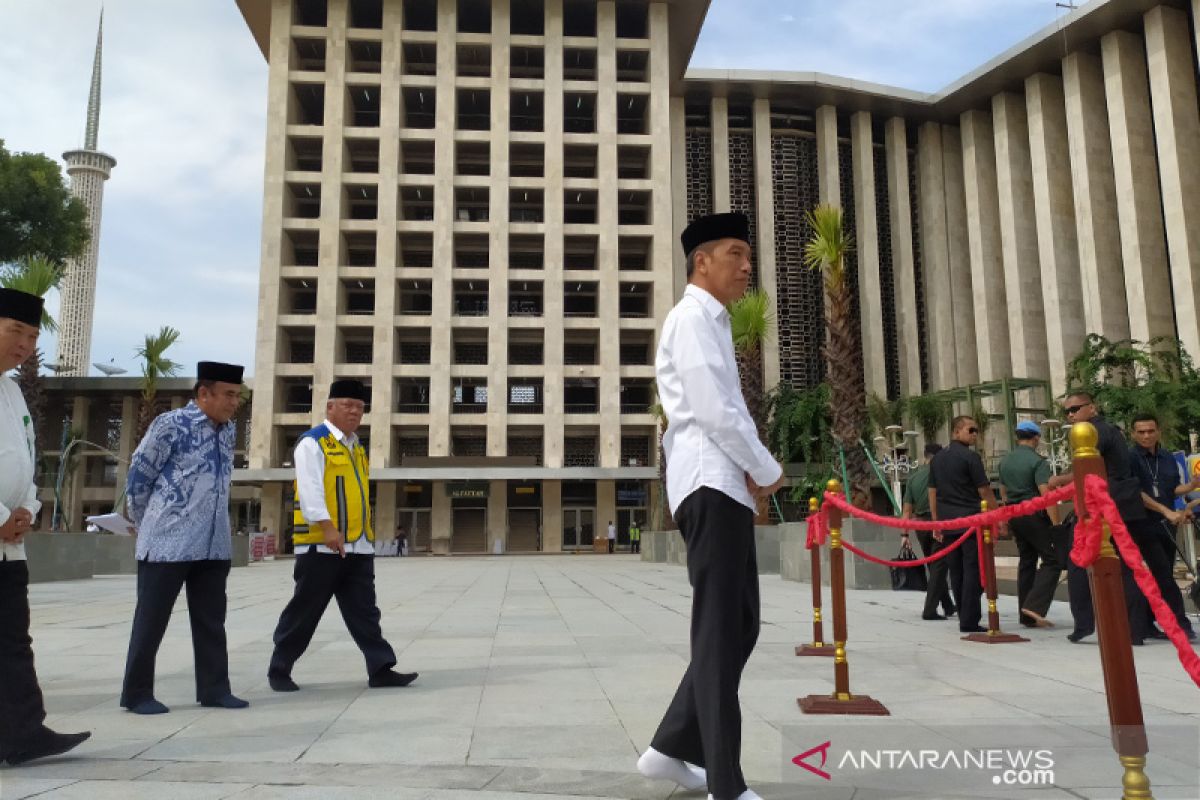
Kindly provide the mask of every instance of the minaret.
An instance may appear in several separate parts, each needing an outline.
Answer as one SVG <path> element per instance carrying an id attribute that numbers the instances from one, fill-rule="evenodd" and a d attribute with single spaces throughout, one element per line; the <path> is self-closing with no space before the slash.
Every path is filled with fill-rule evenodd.
<path id="1" fill-rule="evenodd" d="M 83 376 L 87 374 L 90 355 L 103 192 L 103 186 L 116 162 L 114 158 L 97 150 L 98 129 L 100 112 L 103 15 L 101 10 L 89 96 L 84 148 L 63 153 L 73 195 L 81 199 L 87 210 L 87 219 L 91 237 L 85 253 L 67 263 L 61 290 L 61 305 L 57 361 L 60 375 Z"/>

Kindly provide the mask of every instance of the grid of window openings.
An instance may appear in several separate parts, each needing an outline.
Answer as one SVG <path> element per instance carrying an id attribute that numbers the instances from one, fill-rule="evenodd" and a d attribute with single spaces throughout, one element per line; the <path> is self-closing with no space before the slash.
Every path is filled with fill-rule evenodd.
<path id="1" fill-rule="evenodd" d="M 388 420 L 387 445 L 372 452 L 393 464 L 424 455 L 530 455 L 552 466 L 648 466 L 658 458 L 651 415 L 655 330 L 670 300 L 671 258 L 656 255 L 656 195 L 670 189 L 651 180 L 656 159 L 668 160 L 667 120 L 666 79 L 654 77 L 652 56 L 666 53 L 666 26 L 652 37 L 651 3 L 643 1 L 516 0 L 494 7 L 486 0 L 293 0 L 288 51 L 283 167 L 273 451 L 279 464 L 312 414 L 314 376 L 355 377 L 372 384 L 372 403 L 386 403 L 391 417 L 371 414 L 374 425 Z"/>

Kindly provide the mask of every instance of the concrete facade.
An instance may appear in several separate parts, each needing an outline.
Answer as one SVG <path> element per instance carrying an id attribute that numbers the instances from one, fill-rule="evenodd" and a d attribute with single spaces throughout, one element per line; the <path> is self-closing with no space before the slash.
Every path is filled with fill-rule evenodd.
<path id="1" fill-rule="evenodd" d="M 867 390 L 894 398 L 1011 377 L 1049 380 L 1054 395 L 1066 390 L 1068 364 L 1091 332 L 1113 339 L 1175 336 L 1200 359 L 1200 191 L 1188 179 L 1200 166 L 1193 4 L 1175 0 L 1094 0 L 937 93 L 926 94 L 819 74 L 685 68 L 709 4 L 700 0 L 558 2 L 237 0 L 270 67 L 254 426 L 243 481 L 263 486 L 267 523 L 285 533 L 291 492 L 290 447 L 322 414 L 324 388 L 336 377 L 359 377 L 372 385 L 367 422 L 378 530 L 385 539 L 400 523 L 433 553 L 586 549 L 608 522 L 646 521 L 656 511 L 657 421 L 648 414 L 656 333 L 685 282 L 677 234 L 692 214 L 739 209 L 752 219 L 758 285 L 770 294 L 775 328 L 763 349 L 766 383 L 808 388 L 824 380 L 821 278 L 803 267 L 804 214 L 820 201 L 841 205 L 856 240 L 854 265 Z"/>

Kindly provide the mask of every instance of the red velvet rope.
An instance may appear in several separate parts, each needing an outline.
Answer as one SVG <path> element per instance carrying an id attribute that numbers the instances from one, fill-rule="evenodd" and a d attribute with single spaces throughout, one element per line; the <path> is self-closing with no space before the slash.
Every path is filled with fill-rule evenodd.
<path id="1" fill-rule="evenodd" d="M 1182 666 L 1197 686 L 1200 686 L 1200 658 L 1193 649 L 1175 616 L 1162 597 L 1157 583 L 1142 560 L 1141 553 L 1120 516 L 1104 479 L 1096 475 L 1087 475 L 1085 482 L 1085 498 L 1089 513 L 1077 522 L 1075 542 L 1071 554 L 1072 560 L 1083 569 L 1092 565 L 1099 557 L 1103 533 L 1102 521 L 1108 524 L 1123 560 L 1133 571 L 1135 581 L 1147 599 L 1156 619 L 1176 649 Z"/>
<path id="2" fill-rule="evenodd" d="M 826 522 L 826 515 L 820 511 L 807 518 L 806 550 L 823 545 L 828 534 L 828 528 Z"/>
<path id="3" fill-rule="evenodd" d="M 961 546 L 970 538 L 977 533 L 977 528 L 970 528 L 958 539 L 934 555 L 920 559 L 903 561 L 882 559 L 872 555 L 858 548 L 851 543 L 843 539 L 841 544 L 844 548 L 867 561 L 885 566 L 906 568 L 911 567 L 923 566 L 945 557 L 951 552 Z"/>
<path id="4" fill-rule="evenodd" d="M 912 530 L 943 531 L 990 526 L 1019 517 L 1029 516 L 1064 501 L 1072 500 L 1075 487 L 1068 485 L 1052 491 L 1043 496 L 1013 505 L 1007 505 L 987 512 L 950 520 L 928 521 L 881 516 L 855 507 L 842 496 L 827 492 L 824 497 L 827 504 L 831 504 L 851 516 L 894 529 Z M 827 513 L 823 506 L 821 514 Z"/>

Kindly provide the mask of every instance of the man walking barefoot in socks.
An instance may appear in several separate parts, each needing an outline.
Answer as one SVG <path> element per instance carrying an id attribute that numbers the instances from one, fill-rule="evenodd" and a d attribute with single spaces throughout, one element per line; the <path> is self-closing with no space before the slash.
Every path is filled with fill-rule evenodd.
<path id="1" fill-rule="evenodd" d="M 759 796 L 747 788 L 740 766 L 741 716 L 738 695 L 741 674 L 759 636 L 760 605 L 753 522 L 758 499 L 772 495 L 783 483 L 783 470 L 760 441 L 741 392 L 727 305 L 746 293 L 751 273 L 748 219 L 742 214 L 730 213 L 698 218 L 680 236 L 687 259 L 688 287 L 665 321 L 655 363 L 660 400 L 669 423 L 663 444 L 667 463 L 667 488 L 672 513 L 686 544 L 688 573 L 693 590 L 690 663 L 649 748 L 637 762 L 641 774 L 671 780 L 690 790 L 707 786 L 713 800 L 755 800 Z"/>

